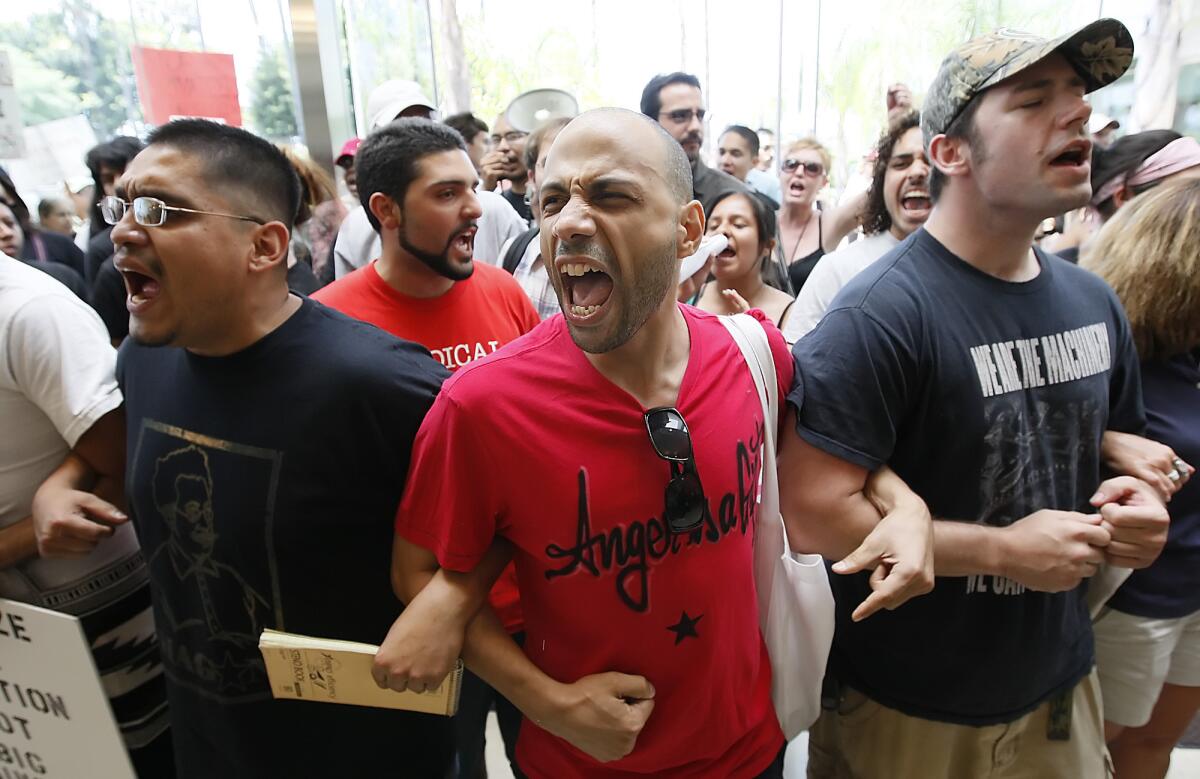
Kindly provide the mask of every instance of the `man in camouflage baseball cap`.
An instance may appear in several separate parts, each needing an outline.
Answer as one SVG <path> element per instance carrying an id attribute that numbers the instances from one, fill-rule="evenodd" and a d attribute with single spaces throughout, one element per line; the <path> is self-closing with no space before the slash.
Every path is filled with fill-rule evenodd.
<path id="1" fill-rule="evenodd" d="M 948 55 L 943 61 L 922 108 L 921 124 L 926 146 L 937 135 L 945 132 L 972 99 L 985 90 L 1041 61 L 1053 53 L 1060 53 L 1084 81 L 1088 93 L 1117 80 L 1128 68 L 1133 56 L 1133 39 L 1124 25 L 1115 19 L 1100 19 L 1072 33 L 1050 40 L 1008 29 L 1003 29 L 971 40 Z"/>
<path id="2" fill-rule="evenodd" d="M 936 586 L 931 594 L 856 623 L 851 610 L 872 588 L 866 575 L 831 577 L 838 619 L 829 666 L 836 705 L 824 711 L 810 732 L 809 775 L 842 779 L 958 779 L 965 777 L 1076 779 L 1110 776 L 1085 589 L 1102 563 L 1145 568 L 1161 551 L 1169 516 L 1145 483 L 1126 477 L 1100 482 L 1106 429 L 1134 433 L 1144 428 L 1136 353 L 1120 303 L 1100 279 L 1033 245 L 1041 220 L 1084 205 L 1090 197 L 1089 92 L 1121 76 L 1133 52 L 1129 34 L 1119 22 L 1102 20 L 1054 41 L 1003 31 L 976 38 L 948 55 L 926 99 L 923 121 L 934 207 L 924 225 L 844 286 L 819 325 L 794 345 L 796 436 L 782 436 L 779 452 L 781 485 L 820 476 L 782 509 L 789 522 L 818 516 L 853 523 L 856 507 L 846 499 L 872 471 L 887 464 L 923 499 L 934 517 Z M 1135 561 L 1116 556 L 1137 549 Z"/>

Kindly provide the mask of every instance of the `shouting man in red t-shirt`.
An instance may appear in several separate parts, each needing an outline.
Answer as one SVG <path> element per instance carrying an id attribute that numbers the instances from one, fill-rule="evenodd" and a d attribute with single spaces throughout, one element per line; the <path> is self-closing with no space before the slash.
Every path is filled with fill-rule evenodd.
<path id="1" fill-rule="evenodd" d="M 315 293 L 313 298 L 348 315 L 373 324 L 401 338 L 425 345 L 437 360 L 452 371 L 495 350 L 535 327 L 541 321 L 518 284 L 500 268 L 473 261 L 474 239 L 482 209 L 474 191 L 479 181 L 460 135 L 451 128 L 424 118 L 400 119 L 375 131 L 361 145 L 356 156 L 357 185 L 371 224 L 381 236 L 381 257 Z"/>
<path id="2" fill-rule="evenodd" d="M 424 118 L 405 118 L 376 130 L 362 143 L 356 155 L 357 186 L 371 224 L 381 236 L 382 256 L 317 292 L 313 298 L 348 315 L 426 347 L 451 372 L 494 351 L 537 326 L 541 320 L 513 276 L 491 265 L 473 262 L 473 243 L 481 208 L 474 191 L 479 181 L 461 136 L 450 127 Z M 506 746 L 511 761 L 521 715 L 475 676 L 467 674 L 456 724 L 458 761 L 464 776 L 473 776 L 483 760 L 485 716 L 495 701 Z M 523 625 L 515 574 L 510 565 L 495 583 L 489 601 L 508 632 L 521 642 Z"/>
<path id="3" fill-rule="evenodd" d="M 411 602 L 376 655 L 375 680 L 394 689 L 424 689 L 444 676 L 461 649 L 468 665 L 526 713 L 516 754 L 520 769 L 530 777 L 781 777 L 784 739 L 772 705 L 770 665 L 760 631 L 752 563 L 753 533 L 766 427 L 781 420 L 767 419 L 742 353 L 718 318 L 675 301 L 681 259 L 695 252 L 705 230 L 701 205 L 693 200 L 689 164 L 680 147 L 658 125 L 631 111 L 603 109 L 577 117 L 555 140 L 541 181 L 542 252 L 564 312 L 509 348 L 462 369 L 446 383 L 417 436 L 406 494 L 399 509 L 393 565 L 396 588 Z M 882 557 L 894 564 L 883 579 L 898 603 L 918 590 L 896 586 L 910 568 L 929 578 L 929 515 L 922 509 L 888 515 Z M 523 654 L 482 604 L 483 593 L 510 554 L 516 566 L 528 632 Z M 792 384 L 793 364 L 781 334 L 763 316 L 782 395 Z M 894 477 L 879 481 L 884 506 L 903 488 Z"/>

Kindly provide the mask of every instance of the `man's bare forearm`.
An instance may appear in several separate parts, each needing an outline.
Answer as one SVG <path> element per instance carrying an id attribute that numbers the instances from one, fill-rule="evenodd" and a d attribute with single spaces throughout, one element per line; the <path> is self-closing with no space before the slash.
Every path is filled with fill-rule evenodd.
<path id="1" fill-rule="evenodd" d="M 553 695 L 559 685 L 533 663 L 505 630 L 491 608 L 484 606 L 468 626 L 463 652 L 463 660 L 471 670 L 495 689 L 535 723 L 540 723 L 549 707 L 554 706 Z"/>
<path id="2" fill-rule="evenodd" d="M 510 551 L 500 543 L 491 548 L 477 567 L 468 573 L 450 571 L 437 567 L 432 557 L 410 547 L 397 558 L 400 563 L 393 570 L 397 595 L 407 603 L 420 595 L 421 600 L 432 599 L 438 613 L 451 615 L 456 628 L 464 631 L 462 658 L 467 667 L 508 699 L 530 719 L 537 721 L 544 717 L 556 684 L 530 661 L 504 628 L 486 601 L 490 588 L 510 558 Z"/>
<path id="3" fill-rule="evenodd" d="M 934 519 L 934 538 L 935 572 L 937 576 L 1005 575 L 1005 569 L 1003 529 L 969 522 Z"/>
<path id="4" fill-rule="evenodd" d="M 36 538 L 32 515 L 0 530 L 0 570 L 6 569 L 17 564 L 38 556 Z"/>

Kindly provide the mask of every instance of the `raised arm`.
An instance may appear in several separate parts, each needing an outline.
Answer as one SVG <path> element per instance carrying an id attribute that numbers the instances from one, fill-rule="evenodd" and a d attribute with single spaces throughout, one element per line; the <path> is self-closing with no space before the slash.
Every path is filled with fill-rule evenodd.
<path id="1" fill-rule="evenodd" d="M 862 215 L 865 210 L 868 198 L 868 191 L 864 190 L 844 200 L 829 212 L 828 220 L 825 224 L 825 231 L 823 237 L 824 248 L 826 252 L 832 251 L 847 235 L 858 227 L 862 220 Z"/>

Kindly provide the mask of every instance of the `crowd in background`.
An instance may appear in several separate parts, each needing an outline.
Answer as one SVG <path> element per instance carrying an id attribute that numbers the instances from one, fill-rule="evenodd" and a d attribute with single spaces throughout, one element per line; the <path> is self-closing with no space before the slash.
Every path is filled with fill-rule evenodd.
<path id="1" fill-rule="evenodd" d="M 604 109 L 523 127 L 466 113 L 444 118 L 415 82 L 387 81 L 369 95 L 367 132 L 339 148 L 336 180 L 305 156 L 233 128 L 186 119 L 88 151 L 92 184 L 28 207 L 0 170 L 0 415 L 9 441 L 0 460 L 0 595 L 80 615 L 139 776 L 483 776 L 484 720 L 494 708 L 516 776 L 783 776 L 784 734 L 775 718 L 749 566 L 765 430 L 778 431 L 780 502 L 791 546 L 837 561 L 868 553 L 872 572 L 830 573 L 838 612 L 823 715 L 811 730 L 810 777 L 1165 776 L 1172 749 L 1200 706 L 1200 439 L 1200 142 L 1165 129 L 1126 134 L 1083 99 L 1125 72 L 1133 46 L 1121 23 L 1105 19 L 1053 42 L 992 33 L 951 52 L 921 107 L 901 83 L 887 90 L 887 124 L 838 198 L 831 186 L 832 155 L 822 142 L 731 124 L 709 145 L 701 81 L 686 72 L 652 77 L 635 112 Z M 270 701 L 256 644 L 264 627 L 381 644 L 376 681 L 400 690 L 433 683 L 461 653 L 468 668 L 456 717 Z M 717 317 L 747 312 L 763 326 L 778 387 L 779 419 L 769 419 Z M 677 262 L 717 235 L 725 246 L 685 279 Z M 322 756 L 298 748 L 320 738 Z"/>

